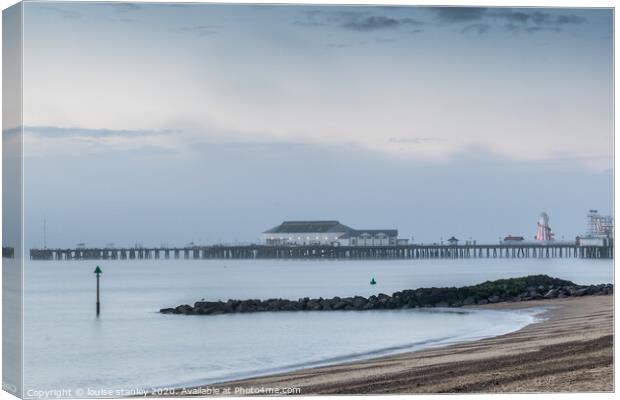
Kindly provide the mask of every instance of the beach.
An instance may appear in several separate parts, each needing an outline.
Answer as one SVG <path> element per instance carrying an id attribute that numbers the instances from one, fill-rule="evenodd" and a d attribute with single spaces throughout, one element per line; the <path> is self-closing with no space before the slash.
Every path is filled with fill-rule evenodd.
<path id="1" fill-rule="evenodd" d="M 177 390 L 176 395 L 193 394 L 337 394 L 427 393 L 567 392 L 613 392 L 613 294 L 560 299 L 491 304 L 476 307 L 491 309 L 520 309 L 534 307 L 545 307 L 544 320 L 531 324 L 520 330 L 505 335 L 438 348 L 291 372 L 206 386 Z"/>

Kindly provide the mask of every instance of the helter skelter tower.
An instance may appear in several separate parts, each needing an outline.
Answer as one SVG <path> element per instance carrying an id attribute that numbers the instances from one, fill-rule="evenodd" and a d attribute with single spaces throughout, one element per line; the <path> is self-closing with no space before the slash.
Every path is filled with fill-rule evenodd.
<path id="1" fill-rule="evenodd" d="M 546 212 L 542 212 L 539 218 L 537 225 L 537 230 L 536 234 L 534 238 L 537 241 L 549 241 L 553 240 L 553 234 L 551 229 L 549 225 L 549 217 Z"/>

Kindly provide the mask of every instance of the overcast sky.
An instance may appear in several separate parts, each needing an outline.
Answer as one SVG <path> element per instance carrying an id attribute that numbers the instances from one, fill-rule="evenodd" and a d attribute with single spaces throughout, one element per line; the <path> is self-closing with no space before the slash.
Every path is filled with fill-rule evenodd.
<path id="1" fill-rule="evenodd" d="M 25 2 L 24 72 L 25 182 L 27 241 L 31 247 L 42 244 L 42 219 L 48 217 L 48 246 L 102 245 L 113 241 L 117 246 L 141 243 L 145 245 L 255 241 L 261 232 L 286 219 L 335 219 L 357 228 L 398 228 L 402 236 L 429 243 L 451 235 L 491 242 L 509 233 L 532 237 L 539 212 L 547 211 L 557 237 L 573 238 L 585 230 L 585 214 L 589 208 L 612 212 L 613 152 L 612 11 L 608 9 L 363 7 L 340 7 Z"/>

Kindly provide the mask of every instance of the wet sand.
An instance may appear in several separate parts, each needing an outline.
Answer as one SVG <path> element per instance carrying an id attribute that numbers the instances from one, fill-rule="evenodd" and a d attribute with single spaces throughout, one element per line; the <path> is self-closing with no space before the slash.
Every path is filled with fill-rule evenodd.
<path id="1" fill-rule="evenodd" d="M 494 304 L 478 307 L 494 309 L 517 309 L 543 306 L 551 308 L 544 314 L 546 321 L 529 325 L 518 331 L 497 337 L 421 351 L 298 371 L 195 388 L 193 393 L 204 395 L 207 388 L 217 388 L 216 394 L 247 394 L 251 391 L 260 394 L 278 394 L 282 393 L 307 394 L 455 393 L 472 392 L 604 392 L 613 391 L 613 295 L 602 295 L 573 298 Z M 191 390 L 176 394 L 192 394 Z"/>

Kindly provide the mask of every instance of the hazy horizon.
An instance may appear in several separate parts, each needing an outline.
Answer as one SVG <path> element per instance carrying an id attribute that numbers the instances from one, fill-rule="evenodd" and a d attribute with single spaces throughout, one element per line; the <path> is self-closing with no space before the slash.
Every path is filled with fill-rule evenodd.
<path id="1" fill-rule="evenodd" d="M 593 208 L 606 215 L 613 212 L 613 20 L 612 9 L 342 6 L 27 2 L 24 6 L 24 173 L 26 248 L 43 245 L 43 218 L 47 220 L 47 247 L 101 246 L 113 242 L 118 246 L 257 241 L 261 233 L 285 220 L 335 219 L 354 228 L 396 228 L 402 237 L 428 243 L 453 236 L 491 243 L 508 234 L 533 238 L 539 213 L 546 210 L 557 239 L 572 239 L 586 230 L 586 212 Z"/>

